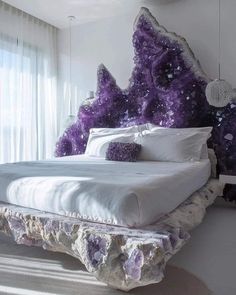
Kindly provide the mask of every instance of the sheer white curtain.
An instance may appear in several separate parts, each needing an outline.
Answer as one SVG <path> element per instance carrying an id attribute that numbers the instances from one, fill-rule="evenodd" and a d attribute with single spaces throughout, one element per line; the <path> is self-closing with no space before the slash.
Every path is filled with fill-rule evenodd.
<path id="1" fill-rule="evenodd" d="M 0 163 L 27 160 L 33 160 L 52 157 L 57 133 L 57 95 L 56 91 L 57 87 L 57 29 L 25 13 L 6 4 L 0 0 Z"/>

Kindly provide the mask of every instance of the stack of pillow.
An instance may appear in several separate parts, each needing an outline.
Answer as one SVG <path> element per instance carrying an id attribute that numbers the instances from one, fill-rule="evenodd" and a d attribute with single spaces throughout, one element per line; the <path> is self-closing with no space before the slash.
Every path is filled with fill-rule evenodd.
<path id="1" fill-rule="evenodd" d="M 122 161 L 131 161 L 133 162 L 138 160 L 147 161 L 164 161 L 177 162 L 198 161 L 204 158 L 208 158 L 207 141 L 211 135 L 212 127 L 192 128 L 168 128 L 160 127 L 149 123 L 147 124 L 140 125 L 124 128 L 95 128 L 91 129 L 85 154 L 90 156 L 106 158 L 107 160 Z"/>

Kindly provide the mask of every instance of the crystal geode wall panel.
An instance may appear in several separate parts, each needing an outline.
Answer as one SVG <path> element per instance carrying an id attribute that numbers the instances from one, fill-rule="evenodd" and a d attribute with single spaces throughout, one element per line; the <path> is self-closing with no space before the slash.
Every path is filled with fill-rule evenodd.
<path id="1" fill-rule="evenodd" d="M 90 105 L 81 105 L 76 123 L 67 129 L 57 143 L 55 153 L 58 157 L 84 153 L 89 135 L 89 129 L 94 127 L 124 127 L 148 122 L 165 127 L 180 127 L 213 126 L 213 135 L 210 144 L 215 150 L 218 161 L 218 173 L 236 174 L 236 144 L 235 127 L 236 105 L 232 103 L 223 108 L 216 108 L 209 106 L 205 96 L 205 89 L 209 80 L 202 70 L 200 65 L 194 56 L 185 39 L 173 33 L 168 32 L 164 27 L 160 26 L 156 20 L 146 8 L 142 8 L 135 22 L 133 38 L 134 53 L 134 67 L 128 88 L 124 90 L 120 89 L 115 80 L 103 64 L 98 69 L 98 80 L 97 99 Z M 236 186 L 227 185 L 224 194 L 225 199 L 236 201 Z"/>
<path id="2" fill-rule="evenodd" d="M 84 153 L 86 146 L 90 128 L 97 127 L 123 127 L 150 122 L 159 125 L 169 127 L 192 127 L 201 125 L 204 118 L 208 110 L 208 106 L 205 95 L 205 90 L 208 80 L 194 56 L 186 41 L 181 37 L 169 32 L 163 27 L 159 25 L 148 9 L 142 8 L 135 22 L 133 38 L 133 44 L 135 52 L 134 59 L 135 66 L 127 89 L 121 90 L 112 76 L 103 64 L 98 68 L 98 78 L 97 99 L 90 105 L 85 105 L 81 106 L 76 123 L 67 129 L 59 140 L 56 147 L 56 156 L 64 156 Z"/>

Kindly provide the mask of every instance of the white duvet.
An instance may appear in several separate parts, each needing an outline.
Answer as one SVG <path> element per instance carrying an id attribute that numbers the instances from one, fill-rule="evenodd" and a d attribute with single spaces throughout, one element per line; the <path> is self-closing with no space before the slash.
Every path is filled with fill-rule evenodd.
<path id="1" fill-rule="evenodd" d="M 103 159 L 80 155 L 44 161 L 24 162 L 0 165 L 0 201 L 62 215 L 71 216 L 91 221 L 106 223 L 129 227 L 138 227 L 153 223 L 164 214 L 169 213 L 184 201 L 194 192 L 202 187 L 207 181 L 210 175 L 211 167 L 208 159 L 197 162 L 191 162 L 181 163 L 140 161 L 135 163 L 107 161 Z"/>

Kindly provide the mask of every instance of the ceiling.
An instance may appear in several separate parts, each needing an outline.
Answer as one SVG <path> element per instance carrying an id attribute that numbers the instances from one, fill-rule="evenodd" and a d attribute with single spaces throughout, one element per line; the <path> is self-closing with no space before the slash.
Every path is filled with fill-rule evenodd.
<path id="1" fill-rule="evenodd" d="M 127 13 L 127 6 L 131 8 L 134 3 L 138 1 L 134 0 L 70 0 L 2 0 L 5 2 L 34 16 L 59 28 L 64 28 L 69 26 L 68 16 L 72 15 L 76 17 L 76 18 L 73 22 L 74 25 L 86 23 L 113 16 Z"/>

